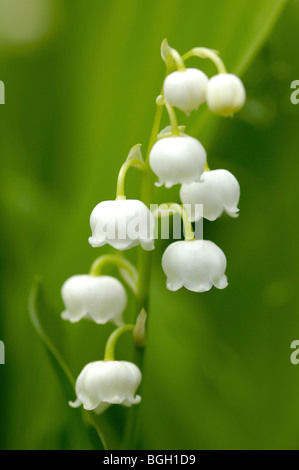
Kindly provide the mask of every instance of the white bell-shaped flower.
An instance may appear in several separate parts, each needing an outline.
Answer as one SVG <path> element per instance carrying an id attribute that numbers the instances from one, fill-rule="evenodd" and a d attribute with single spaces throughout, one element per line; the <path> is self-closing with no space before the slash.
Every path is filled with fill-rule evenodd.
<path id="1" fill-rule="evenodd" d="M 164 183 L 166 188 L 169 188 L 176 184 L 190 183 L 194 181 L 200 181 L 201 176 L 204 171 L 207 156 L 204 148 L 200 142 L 194 138 L 189 136 L 174 136 L 162 138 L 155 143 L 150 153 L 149 161 L 152 171 L 156 174 L 159 179 L 157 186 L 162 186 Z"/>
<path id="2" fill-rule="evenodd" d="M 138 367 L 134 363 L 123 361 L 98 361 L 87 364 L 83 369 L 76 381 L 76 391 L 77 399 L 74 403 L 70 401 L 69 405 L 75 408 L 83 405 L 85 410 L 92 410 L 96 413 L 99 414 L 106 410 L 111 404 L 118 404 L 128 407 L 140 403 L 141 397 L 136 395 L 136 391 L 140 384 L 141 380 L 141 373 Z"/>
<path id="3" fill-rule="evenodd" d="M 182 71 L 176 71 L 167 76 L 164 82 L 163 89 L 164 96 L 170 105 L 174 106 L 185 112 L 188 115 L 194 110 L 198 108 L 206 99 L 206 92 L 209 79 L 206 74 L 199 70 L 194 68 L 190 68 Z"/>
<path id="4" fill-rule="evenodd" d="M 154 232 L 155 220 L 152 214 L 145 204 L 138 200 L 116 199 L 118 200 L 104 201 L 98 204 L 91 213 L 90 222 L 92 235 L 89 239 L 89 243 L 94 247 L 99 247 L 108 244 L 118 250 L 126 250 L 139 244 L 146 250 L 150 250 L 154 249 Z"/>
<path id="5" fill-rule="evenodd" d="M 219 74 L 211 78 L 207 86 L 207 93 L 206 98 L 208 107 L 215 113 L 222 116 L 231 116 L 242 109 L 246 101 L 246 93 L 245 88 L 240 78 L 233 74 L 222 73 L 224 74 Z"/>
<path id="6" fill-rule="evenodd" d="M 193 241 L 178 241 L 168 246 L 163 255 L 162 260 L 162 266 L 167 278 L 167 288 L 172 291 L 176 291 L 183 287 L 191 291 L 198 292 L 204 292 L 210 290 L 213 285 L 219 289 L 223 289 L 228 285 L 225 273 L 226 267 L 226 258 L 222 250 L 211 241 L 201 240 L 195 240 Z"/>
<path id="7" fill-rule="evenodd" d="M 238 205 L 240 194 L 240 187 L 236 178 L 228 171 L 221 169 L 204 172 L 200 182 L 195 182 L 188 184 L 183 184 L 180 191 L 180 196 L 181 200 L 185 206 L 186 210 L 191 221 L 198 221 L 202 216 L 202 210 L 203 208 L 203 217 L 211 221 L 216 220 L 224 211 L 232 217 L 237 217 L 239 212 Z M 198 205 L 203 205 L 202 208 Z"/>
<path id="8" fill-rule="evenodd" d="M 92 320 L 98 324 L 104 324 L 109 321 L 113 322 L 118 326 L 123 324 L 123 315 L 127 302 L 127 295 L 125 289 L 119 280 L 110 276 L 95 276 L 94 275 L 76 275 L 66 280 L 62 287 L 61 292 L 66 309 L 62 314 L 63 319 L 68 320 L 72 323 L 76 323 L 82 319 L 87 319 Z"/>

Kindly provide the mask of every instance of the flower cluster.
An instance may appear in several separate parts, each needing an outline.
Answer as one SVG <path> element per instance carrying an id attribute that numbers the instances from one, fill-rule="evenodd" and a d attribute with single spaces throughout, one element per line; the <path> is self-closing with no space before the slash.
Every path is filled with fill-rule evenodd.
<path id="1" fill-rule="evenodd" d="M 139 246 L 141 250 L 150 251 L 154 249 L 155 218 L 163 212 L 169 214 L 176 212 L 180 214 L 184 225 L 184 239 L 170 244 L 163 254 L 162 266 L 167 278 L 167 288 L 173 292 L 183 287 L 194 292 L 205 292 L 213 287 L 223 289 L 227 286 L 226 267 L 226 258 L 222 250 L 211 241 L 195 239 L 192 223 L 204 218 L 213 221 L 224 212 L 233 217 L 237 217 L 240 189 L 237 179 L 225 169 L 210 170 L 207 163 L 207 152 L 197 139 L 186 134 L 184 127 L 178 125 L 175 108 L 189 114 L 205 102 L 212 112 L 222 116 L 232 116 L 244 106 L 246 97 L 244 86 L 238 77 L 228 73 L 217 52 L 206 48 L 195 48 L 182 56 L 163 40 L 161 52 L 167 71 L 161 94 L 157 99 L 157 112 L 146 160 L 143 160 L 139 144 L 133 147 L 119 172 L 115 200 L 100 202 L 91 213 L 90 224 L 92 233 L 88 243 L 95 248 L 109 245 L 119 252 Z M 62 287 L 62 296 L 65 306 L 62 318 L 73 323 L 86 319 L 99 324 L 113 322 L 117 327 L 107 341 L 104 360 L 90 363 L 84 367 L 76 382 L 76 401 L 69 404 L 74 407 L 81 406 L 100 414 L 112 404 L 120 404 L 127 407 L 140 402 L 141 398 L 136 393 L 141 381 L 141 371 L 134 363 L 114 360 L 114 349 L 117 339 L 126 331 L 132 331 L 136 346 L 141 347 L 145 344 L 146 297 L 144 293 L 148 288 L 144 275 L 139 277 L 136 268 L 120 253 L 112 255 L 101 255 L 92 265 L 89 274 L 75 275 L 68 279 Z M 154 212 L 150 211 L 152 185 L 154 174 L 158 180 L 155 184 L 169 188 L 180 183 L 180 197 L 183 205 L 172 203 L 161 206 Z M 124 324 L 124 313 L 127 303 L 127 292 L 122 282 L 117 278 L 103 274 L 103 269 L 107 263 L 118 267 L 119 275 L 137 297 L 140 313 L 135 324 Z M 148 194 L 145 200 L 125 199 L 125 180 L 127 172 L 132 166 L 141 170 Z M 219 73 L 209 79 L 205 73 L 195 68 L 186 68 L 185 63 L 191 56 L 213 60 Z M 163 108 L 168 112 L 170 125 L 159 133 L 159 128 Z"/>

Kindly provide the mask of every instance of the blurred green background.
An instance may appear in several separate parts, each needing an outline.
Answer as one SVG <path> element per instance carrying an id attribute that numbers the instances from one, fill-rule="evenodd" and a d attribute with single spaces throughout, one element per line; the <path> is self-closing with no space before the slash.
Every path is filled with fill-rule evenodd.
<path id="1" fill-rule="evenodd" d="M 41 275 L 46 297 L 53 311 L 49 323 L 50 332 L 76 377 L 87 362 L 102 358 L 105 340 L 113 326 L 98 327 L 91 323 L 67 324 L 58 318 L 63 308 L 59 290 L 65 279 L 73 274 L 87 272 L 94 257 L 110 250 L 91 248 L 88 243 L 90 212 L 99 201 L 114 197 L 117 172 L 130 147 L 139 142 L 146 146 L 164 70 L 158 49 L 164 37 L 182 53 L 195 46 L 203 45 L 219 50 L 230 71 L 242 74 L 248 94 L 248 105 L 233 121 L 211 116 L 205 108 L 189 117 L 178 112 L 179 121 L 206 146 L 211 168 L 227 168 L 239 179 L 242 191 L 240 219 L 234 220 L 224 217 L 213 223 L 204 223 L 204 236 L 218 244 L 227 255 L 229 287 L 223 291 L 212 290 L 203 296 L 183 290 L 176 293 L 167 292 L 159 260 L 167 242 L 158 240 L 154 254 L 149 331 L 140 416 L 139 447 L 145 449 L 299 449 L 299 368 L 290 363 L 290 342 L 299 338 L 297 228 L 296 213 L 298 206 L 298 142 L 299 108 L 290 103 L 290 83 L 299 78 L 297 50 L 299 21 L 299 1 L 269 0 L 109 0 L 0 0 L 0 79 L 6 84 L 6 104 L 0 107 L 1 298 L 0 337 L 6 345 L 6 365 L 0 365 L 0 448 L 5 449 L 87 449 L 91 447 L 77 412 L 69 408 L 64 394 L 28 316 L 28 296 L 35 274 Z M 98 419 L 111 447 L 118 447 L 127 410 L 115 406 Z M 127 197 L 139 196 L 138 172 L 131 171 L 127 181 Z M 178 199 L 178 187 L 170 191 L 156 190 L 154 203 Z M 129 338 L 123 338 L 118 347 L 118 358 L 130 360 L 132 352 Z M 214 69 L 203 61 L 189 61 L 213 75 Z M 134 315 L 134 303 L 132 298 L 126 315 L 128 320 Z M 137 254 L 134 248 L 128 254 L 133 262 Z"/>

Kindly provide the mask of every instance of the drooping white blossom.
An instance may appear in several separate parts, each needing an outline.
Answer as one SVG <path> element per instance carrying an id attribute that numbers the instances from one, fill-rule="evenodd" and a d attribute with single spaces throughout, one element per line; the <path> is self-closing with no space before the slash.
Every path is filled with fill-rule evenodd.
<path id="1" fill-rule="evenodd" d="M 165 251 L 162 258 L 162 266 L 167 278 L 167 288 L 172 291 L 176 291 L 183 287 L 191 291 L 198 292 L 204 292 L 210 290 L 213 285 L 219 289 L 223 289 L 228 285 L 225 273 L 226 267 L 226 258 L 222 250 L 211 241 L 201 240 L 195 240 L 193 241 L 178 241 L 169 245 Z"/>
<path id="2" fill-rule="evenodd" d="M 159 140 L 155 143 L 150 153 L 149 161 L 152 171 L 156 174 L 159 179 L 157 186 L 161 186 L 164 184 L 167 189 L 176 184 L 189 183 L 195 181 L 199 181 L 204 170 L 207 156 L 204 148 L 200 142 L 194 138 L 189 136 L 174 136 L 172 137 L 166 137 Z"/>
<path id="3" fill-rule="evenodd" d="M 92 235 L 89 239 L 89 243 L 94 247 L 99 247 L 108 244 L 119 250 L 126 250 L 140 244 L 144 250 L 154 250 L 154 231 L 155 221 L 153 216 L 150 211 L 143 202 L 136 200 L 116 199 L 118 200 L 104 201 L 98 204 L 92 212 L 90 219 L 90 223 Z"/>
<path id="4" fill-rule="evenodd" d="M 77 398 L 75 402 L 70 402 L 69 405 L 75 408 L 83 405 L 85 410 L 92 410 L 98 414 L 103 413 L 111 404 L 118 404 L 128 407 L 140 403 L 141 397 L 136 395 L 136 391 L 140 384 L 141 380 L 141 373 L 139 369 L 135 364 L 125 361 L 98 361 L 90 363 L 84 367 L 76 382 L 76 392 Z"/>
<path id="5" fill-rule="evenodd" d="M 182 71 L 176 71 L 167 76 L 164 82 L 163 89 L 164 97 L 171 105 L 176 107 L 183 111 L 188 115 L 194 110 L 198 108 L 206 99 L 206 92 L 209 79 L 206 74 L 199 70 L 194 68 L 189 68 Z"/>
<path id="6" fill-rule="evenodd" d="M 123 324 L 123 315 L 127 302 L 127 297 L 126 290 L 118 279 L 110 276 L 95 276 L 86 274 L 84 275 L 76 275 L 66 280 L 62 287 L 61 292 L 66 309 L 62 314 L 63 319 L 68 320 L 72 323 L 76 323 L 82 319 L 88 319 L 93 321 L 98 324 L 104 324 L 109 321 L 113 322 L 118 326 Z"/>
<path id="7" fill-rule="evenodd" d="M 233 74 L 223 74 L 225 73 L 216 75 L 210 79 L 207 88 L 207 94 L 206 96 L 207 104 L 211 111 L 224 117 L 233 115 L 242 109 L 246 101 L 246 93 L 245 88 L 240 78 Z"/>
<path id="8" fill-rule="evenodd" d="M 216 220 L 224 211 L 232 217 L 237 217 L 239 212 L 238 205 L 240 194 L 240 187 L 236 178 L 227 170 L 220 169 L 204 172 L 200 182 L 195 182 L 188 184 L 183 184 L 180 191 L 180 197 L 185 207 L 191 221 L 198 221 L 202 216 L 200 204 L 203 204 L 203 217 L 211 221 Z"/>

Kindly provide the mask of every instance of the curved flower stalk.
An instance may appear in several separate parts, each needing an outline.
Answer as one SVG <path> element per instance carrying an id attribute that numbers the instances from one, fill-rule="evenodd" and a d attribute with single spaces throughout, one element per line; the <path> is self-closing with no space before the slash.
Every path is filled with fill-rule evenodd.
<path id="1" fill-rule="evenodd" d="M 92 265 L 90 270 L 90 274 L 97 276 L 101 275 L 103 270 L 106 265 L 113 265 L 117 267 L 120 274 L 122 278 L 135 295 L 137 294 L 138 286 L 138 272 L 135 266 L 131 263 L 125 258 L 120 255 L 102 255 L 94 261 Z"/>
<path id="2" fill-rule="evenodd" d="M 197 210 L 198 205 L 203 204 L 203 217 L 211 221 L 215 220 L 225 212 L 232 217 L 237 217 L 239 211 L 238 206 L 240 195 L 240 186 L 237 180 L 231 173 L 226 170 L 215 170 L 204 172 L 199 183 L 195 182 L 181 185 L 180 196 L 181 200 L 185 206 L 191 221 L 198 221 L 201 217 L 201 211 Z"/>
<path id="3" fill-rule="evenodd" d="M 166 74 L 161 93 L 156 100 L 156 112 L 145 160 L 142 159 L 140 143 L 133 147 L 118 174 L 115 200 L 101 201 L 93 210 L 90 219 L 92 233 L 89 241 L 94 249 L 108 245 L 121 252 L 139 246 L 138 271 L 121 253 L 102 255 L 95 260 L 88 275 L 74 276 L 65 282 L 62 289 L 62 296 L 66 306 L 63 318 L 75 322 L 83 318 L 92 318 L 97 324 L 112 321 L 117 325 L 121 325 L 127 301 L 127 294 L 119 280 L 103 274 L 104 265 L 115 266 L 136 297 L 136 324 L 118 326 L 108 339 L 104 359 L 86 364 L 76 382 L 76 401 L 69 404 L 74 407 L 82 406 L 87 410 L 101 413 L 114 403 L 129 407 L 140 402 L 141 396 L 136 394 L 143 372 L 143 353 L 146 337 L 146 325 L 149 303 L 150 265 L 150 251 L 154 249 L 155 217 L 179 212 L 184 224 L 184 239 L 170 244 L 163 254 L 162 267 L 166 275 L 168 289 L 175 291 L 183 287 L 198 293 L 210 290 L 212 286 L 222 290 L 227 286 L 226 269 L 226 258 L 222 250 L 211 241 L 195 239 L 192 222 L 199 219 L 195 204 L 203 204 L 203 217 L 213 221 L 224 211 L 236 217 L 240 190 L 237 180 L 226 170 L 209 171 L 206 152 L 202 145 L 197 139 L 186 134 L 185 127 L 178 124 L 175 107 L 188 114 L 206 101 L 209 108 L 215 113 L 225 116 L 232 115 L 244 106 L 246 95 L 242 82 L 236 77 L 228 73 L 217 51 L 201 47 L 195 48 L 182 56 L 164 40 L 161 47 L 161 54 L 166 66 Z M 157 187 L 163 185 L 167 188 L 182 183 L 180 194 L 183 202 L 191 204 L 191 209 L 172 202 L 160 205 L 153 214 L 149 208 L 153 202 L 154 176 L 158 177 Z M 133 361 L 114 361 L 114 350 L 117 339 L 126 331 L 131 331 L 136 348 Z M 141 172 L 141 199 L 126 199 L 125 190 L 126 175 L 131 166 Z M 138 407 L 132 407 L 125 431 L 123 449 L 136 449 Z M 212 60 L 219 73 L 210 80 L 200 69 L 187 69 L 185 63 L 191 56 Z M 160 131 L 161 120 L 165 109 L 168 115 L 170 125 Z"/>
<path id="4" fill-rule="evenodd" d="M 174 203 L 167 203 L 159 205 L 153 212 L 154 217 L 163 217 L 168 216 L 175 213 L 179 214 L 182 220 L 184 227 L 184 236 L 185 240 L 190 241 L 194 241 L 195 237 L 192 226 L 190 222 L 188 214 L 184 206 Z"/>

